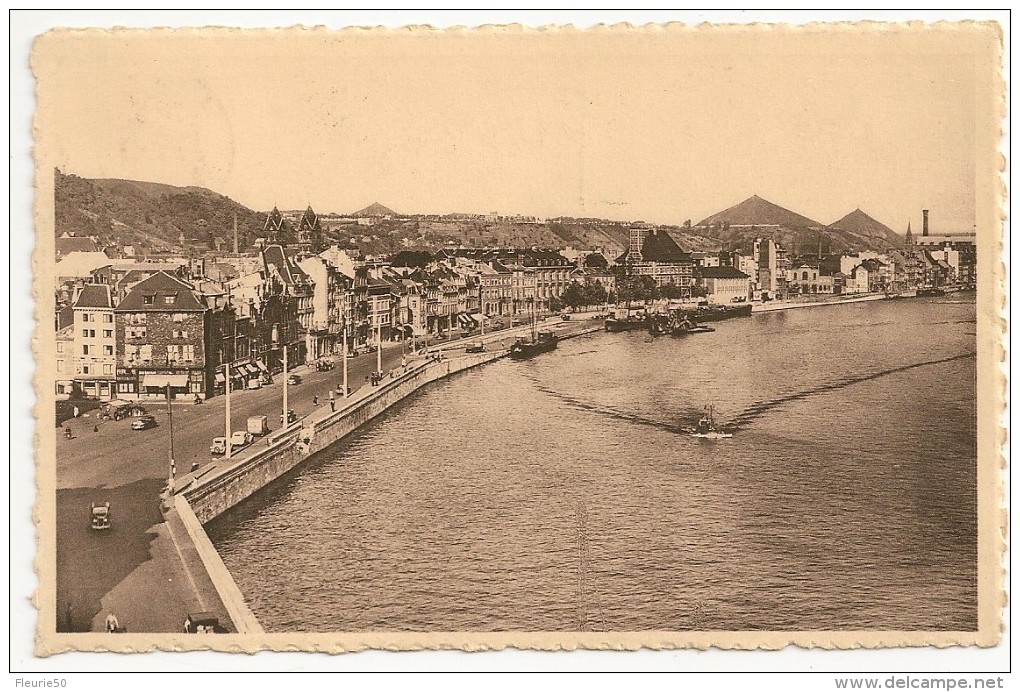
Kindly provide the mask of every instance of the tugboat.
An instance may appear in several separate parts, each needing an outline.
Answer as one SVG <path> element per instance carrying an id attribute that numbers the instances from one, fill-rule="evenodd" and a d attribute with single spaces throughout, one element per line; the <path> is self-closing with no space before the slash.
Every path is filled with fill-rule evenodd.
<path id="1" fill-rule="evenodd" d="M 714 406 L 707 406 L 707 414 L 702 416 L 694 428 L 685 428 L 684 430 L 694 437 L 713 440 L 731 438 L 733 437 L 732 433 L 726 432 L 715 423 L 714 418 Z"/>
<path id="2" fill-rule="evenodd" d="M 509 352 L 510 358 L 521 360 L 530 358 L 536 355 L 554 350 L 557 346 L 558 338 L 555 334 L 546 331 L 539 332 L 531 341 L 527 341 L 521 338 L 511 345 Z"/>
<path id="3" fill-rule="evenodd" d="M 514 359 L 521 360 L 530 358 L 536 355 L 554 350 L 557 346 L 558 338 L 556 334 L 546 331 L 536 332 L 536 321 L 534 311 L 532 306 L 531 317 L 532 336 L 530 342 L 520 337 L 510 346 L 509 356 Z"/>

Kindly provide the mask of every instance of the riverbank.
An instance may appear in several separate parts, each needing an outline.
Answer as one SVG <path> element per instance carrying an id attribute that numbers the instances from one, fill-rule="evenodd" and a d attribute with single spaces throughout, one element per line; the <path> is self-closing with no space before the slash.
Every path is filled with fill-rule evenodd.
<path id="1" fill-rule="evenodd" d="M 835 296 L 810 301 L 798 300 L 779 300 L 753 304 L 752 313 L 768 312 L 782 310 L 847 304 L 882 300 L 886 298 L 885 294 L 879 293 L 874 294 Z"/>

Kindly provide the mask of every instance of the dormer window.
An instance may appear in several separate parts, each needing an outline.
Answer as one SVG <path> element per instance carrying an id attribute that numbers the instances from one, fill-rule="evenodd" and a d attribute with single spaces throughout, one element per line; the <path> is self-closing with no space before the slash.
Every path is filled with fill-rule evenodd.
<path id="1" fill-rule="evenodd" d="M 143 305 L 154 305 L 155 301 L 155 295 L 143 295 Z"/>
<path id="2" fill-rule="evenodd" d="M 176 303 L 176 294 L 169 294 L 164 296 L 164 305 L 172 305 Z"/>

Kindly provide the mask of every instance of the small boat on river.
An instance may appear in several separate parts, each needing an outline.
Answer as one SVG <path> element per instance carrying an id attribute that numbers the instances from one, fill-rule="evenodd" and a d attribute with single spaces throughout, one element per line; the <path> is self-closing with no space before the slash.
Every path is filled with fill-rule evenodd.
<path id="1" fill-rule="evenodd" d="M 700 418 L 697 425 L 692 428 L 684 428 L 685 431 L 693 437 L 712 440 L 732 438 L 733 434 L 724 430 L 724 429 L 717 425 L 714 419 L 714 407 L 710 405 L 707 409 L 707 413 Z"/>

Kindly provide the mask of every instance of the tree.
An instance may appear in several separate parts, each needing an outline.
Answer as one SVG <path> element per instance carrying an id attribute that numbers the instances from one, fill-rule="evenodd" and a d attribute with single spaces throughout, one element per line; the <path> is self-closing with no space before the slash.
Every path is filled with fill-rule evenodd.
<path id="1" fill-rule="evenodd" d="M 575 311 L 581 306 L 585 304 L 585 300 L 584 289 L 576 281 L 572 281 L 562 293 L 561 298 L 563 304 Z"/>
<path id="2" fill-rule="evenodd" d="M 583 305 L 587 306 L 596 305 L 600 305 L 606 302 L 608 297 L 605 288 L 599 282 L 588 281 L 583 288 L 583 292 L 584 298 Z"/>
<path id="3" fill-rule="evenodd" d="M 554 296 L 549 299 L 549 303 L 548 303 L 550 311 L 555 313 L 561 311 L 563 308 L 563 301 L 559 298 Z"/>

